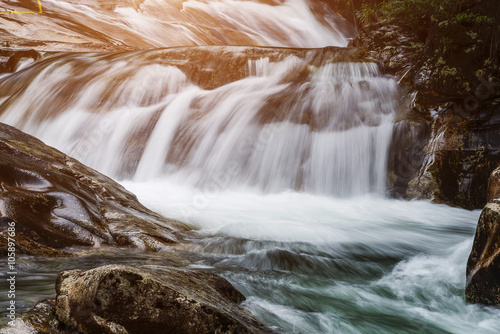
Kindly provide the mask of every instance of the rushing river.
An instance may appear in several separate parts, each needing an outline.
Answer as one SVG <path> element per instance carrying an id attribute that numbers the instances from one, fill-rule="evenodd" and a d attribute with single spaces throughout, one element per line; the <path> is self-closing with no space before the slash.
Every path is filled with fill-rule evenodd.
<path id="1" fill-rule="evenodd" d="M 248 298 L 243 305 L 260 319 L 289 333 L 497 333 L 500 325 L 500 313 L 498 309 L 466 304 L 464 300 L 465 269 L 479 212 L 438 205 L 423 201 L 400 201 L 371 196 L 339 199 L 289 191 L 270 195 L 248 190 L 223 190 L 207 195 L 207 202 L 198 202 L 199 189 L 186 186 L 176 180 L 163 179 L 146 182 L 123 182 L 126 187 L 137 194 L 143 203 L 167 216 L 184 220 L 196 227 L 182 251 L 199 254 L 188 267 L 199 270 L 208 270 L 224 276 Z M 107 263 L 126 263 L 132 265 L 183 265 L 183 260 L 167 264 L 161 254 L 142 254 L 136 251 L 115 251 L 103 249 L 90 252 L 75 263 L 74 259 L 47 259 L 25 258 L 20 261 L 21 272 L 18 278 L 19 299 L 26 310 L 40 298 L 54 296 L 54 281 L 59 271 L 72 268 L 90 268 Z"/>
<path id="2" fill-rule="evenodd" d="M 80 250 L 80 261 L 23 257 L 19 261 L 19 302 L 25 311 L 41 298 L 54 296 L 53 284 L 58 271 L 74 268 L 89 268 L 106 263 L 172 265 L 212 271 L 229 279 L 247 298 L 244 306 L 261 320 L 288 333 L 497 333 L 500 326 L 500 310 L 464 303 L 465 269 L 479 213 L 423 201 L 402 201 L 385 198 L 387 161 L 396 117 L 403 107 L 396 79 L 381 75 L 377 65 L 344 49 L 353 31 L 338 15 L 313 1 L 174 1 L 163 7 L 156 1 L 110 4 L 106 2 L 43 1 L 45 10 L 59 13 L 54 22 L 63 26 L 61 11 L 71 12 L 72 28 L 91 17 L 101 35 L 111 22 L 116 26 L 106 37 L 115 43 L 143 49 L 170 46 L 202 46 L 109 53 L 76 53 L 55 55 L 21 67 L 14 73 L 0 76 L 0 121 L 17 127 L 114 178 L 137 195 L 142 203 L 163 215 L 191 224 L 193 231 L 187 233 L 177 255 L 146 254 L 130 250 Z M 233 45 L 274 46 L 266 48 Z"/>
<path id="3" fill-rule="evenodd" d="M 186 249 L 204 254 L 200 266 L 221 273 L 249 298 L 244 305 L 261 319 L 281 328 L 287 333 L 497 333 L 500 323 L 500 310 L 465 304 L 464 299 L 465 269 L 479 212 L 447 207 L 422 201 L 401 201 L 369 196 L 340 199 L 296 192 L 269 194 L 246 190 L 206 193 L 206 202 L 196 201 L 200 196 L 199 190 L 166 179 L 142 183 L 125 181 L 125 186 L 137 194 L 142 202 L 161 213 L 189 222 L 198 228 Z"/>

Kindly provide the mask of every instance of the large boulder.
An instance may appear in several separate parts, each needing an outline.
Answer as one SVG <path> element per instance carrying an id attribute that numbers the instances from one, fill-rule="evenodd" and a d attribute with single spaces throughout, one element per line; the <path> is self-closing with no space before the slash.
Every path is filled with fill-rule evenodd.
<path id="1" fill-rule="evenodd" d="M 182 230 L 188 228 L 179 222 L 168 220 L 149 210 L 139 203 L 134 195 L 112 180 L 71 158 L 31 136 L 5 124 L 0 125 L 0 215 L 9 221 L 16 222 L 16 238 L 27 247 L 18 247 L 18 253 L 41 254 L 36 249 L 58 249 L 71 246 L 97 246 L 101 245 L 120 246 L 130 246 L 152 251 L 166 249 L 178 239 L 175 230 Z M 0 231 L 6 231 L 5 224 L 1 223 Z M 5 239 L 3 233 L 0 237 L 0 245 Z"/>
<path id="2" fill-rule="evenodd" d="M 239 305 L 246 298 L 223 278 L 213 274 L 195 271 L 166 268 L 154 268 L 148 267 L 136 268 L 119 265 L 109 265 L 86 271 L 76 270 L 61 272 L 56 285 L 57 296 L 55 301 L 43 301 L 26 314 L 16 320 L 15 326 L 6 326 L 0 333 L 16 333 L 20 330 L 34 331 L 51 334 L 62 333 L 118 333 L 122 334 L 145 333 L 157 334 L 174 333 L 265 333 L 271 331 L 259 323 Z"/>
<path id="3" fill-rule="evenodd" d="M 465 294 L 467 302 L 472 303 L 479 303 L 489 305 L 500 305 L 500 198 L 498 197 L 487 204 L 483 210 L 479 219 L 472 250 L 467 263 L 467 277 Z"/>

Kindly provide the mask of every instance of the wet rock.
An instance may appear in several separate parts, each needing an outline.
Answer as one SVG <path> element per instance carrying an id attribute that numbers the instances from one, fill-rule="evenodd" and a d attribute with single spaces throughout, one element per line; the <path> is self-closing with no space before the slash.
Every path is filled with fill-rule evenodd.
<path id="1" fill-rule="evenodd" d="M 297 68 L 285 81 L 296 81 L 311 74 L 312 68 L 321 66 L 327 63 L 342 62 L 356 62 L 369 61 L 364 50 L 353 48 L 329 47 L 313 49 L 258 47 L 220 46 L 201 46 L 197 47 L 183 47 L 150 51 L 142 55 L 140 59 L 143 63 L 152 61 L 156 63 L 169 66 L 173 65 L 179 68 L 189 80 L 204 89 L 211 90 L 245 78 L 249 75 L 248 62 L 268 58 L 271 63 L 293 56 L 302 59 L 308 59 L 310 67 L 305 72 L 303 68 Z M 120 53 L 115 56 L 120 57 Z"/>
<path id="2" fill-rule="evenodd" d="M 497 197 L 487 204 L 483 210 L 479 219 L 475 236 L 472 250 L 467 263 L 467 277 L 465 294 L 467 302 L 472 303 L 479 303 L 487 305 L 500 305 L 500 211 L 500 198 Z"/>
<path id="3" fill-rule="evenodd" d="M 102 333 L 106 332 L 125 333 L 257 333 L 262 331 L 259 324 L 237 305 L 245 299 L 230 283 L 218 276 L 201 272 L 173 269 L 161 269 L 135 268 L 117 265 L 110 265 L 83 272 L 78 270 L 61 273 L 57 281 L 56 316 L 61 323 L 84 333 Z"/>
<path id="4" fill-rule="evenodd" d="M 19 334 L 24 333 L 35 334 L 61 334 L 68 333 L 64 331 L 62 326 L 55 316 L 55 299 L 48 299 L 39 302 L 29 311 L 14 320 L 13 323 L 8 324 L 0 330 L 0 334 Z"/>
<path id="5" fill-rule="evenodd" d="M 500 167 L 499 165 L 492 173 L 489 180 L 488 185 L 488 191 L 487 198 L 490 203 L 494 198 L 500 196 Z"/>
<path id="6" fill-rule="evenodd" d="M 23 50 L 16 50 L 0 49 L 0 73 L 13 72 L 17 69 L 18 65 L 23 61 L 33 61 L 37 60 L 41 58 L 41 54 L 33 49 Z"/>
<path id="7" fill-rule="evenodd" d="M 21 254 L 32 255 L 50 257 L 67 257 L 72 256 L 72 253 L 55 249 L 50 247 L 45 246 L 22 234 L 17 234 L 19 235 L 15 238 L 16 246 L 16 253 Z M 0 234 L 0 256 L 7 257 L 8 253 L 8 235 L 6 231 L 2 231 Z"/>
<path id="8" fill-rule="evenodd" d="M 393 25 L 381 25 L 377 24 L 364 27 L 356 38 L 351 41 L 349 45 L 354 47 L 365 48 L 373 59 L 380 63 L 383 71 L 388 74 L 400 77 L 403 83 L 411 83 L 417 69 L 415 66 L 417 59 L 418 51 L 423 48 L 423 43 L 415 36 L 403 31 L 400 27 Z"/>
<path id="9" fill-rule="evenodd" d="M 389 162 L 389 188 L 393 194 L 403 194 L 403 198 L 421 198 L 428 199 L 441 203 L 472 209 L 482 208 L 493 196 L 488 194 L 488 177 L 500 162 L 500 124 L 491 117 L 479 118 L 472 116 L 462 117 L 453 113 L 453 106 L 436 110 L 434 119 L 418 121 L 420 134 L 413 128 L 395 126 L 399 130 L 394 133 Z M 399 122 L 403 124 L 416 122 L 410 119 Z M 490 189 L 495 189 L 495 181 L 491 181 Z"/>
<path id="10" fill-rule="evenodd" d="M 403 91 L 413 97 L 397 121 L 425 124 L 427 137 L 424 141 L 417 135 L 395 133 L 389 164 L 389 190 L 394 196 L 408 198 L 423 198 L 471 209 L 483 207 L 487 203 L 486 192 L 489 174 L 500 164 L 500 73 L 496 60 L 500 54 L 500 49 L 493 47 L 497 42 L 493 37 L 498 27 L 498 11 L 494 10 L 498 5 L 494 0 L 469 2 L 468 9 L 472 16 L 496 15 L 496 24 L 474 21 L 456 22 L 451 12 L 449 19 L 444 21 L 431 20 L 428 26 L 422 26 L 420 32 L 405 28 L 405 23 L 396 20 L 378 19 L 383 13 L 375 11 L 370 19 L 362 21 L 359 15 L 359 34 L 349 45 L 366 49 L 368 54 L 380 64 L 383 72 L 398 77 Z M 374 0 L 364 0 L 353 3 L 355 8 L 367 3 L 380 4 Z M 416 141 L 411 142 L 411 135 Z"/>
<path id="11" fill-rule="evenodd" d="M 72 246 L 97 246 L 101 245 L 138 247 L 145 250 L 156 251 L 162 250 L 175 243 L 177 238 L 174 230 L 187 229 L 182 223 L 165 219 L 141 205 L 134 195 L 112 180 L 71 158 L 31 136 L 4 124 L 0 124 L 0 153 L 2 157 L 0 164 L 0 215 L 16 222 L 16 235 L 20 246 L 17 252 L 29 254 L 41 254 L 50 248 L 55 249 Z"/>
<path id="12" fill-rule="evenodd" d="M 488 177 L 500 162 L 500 134 L 497 126 L 488 126 L 471 118 L 464 119 L 448 115 L 451 117 L 443 116 L 434 122 L 431 137 L 428 143 L 423 149 L 424 159 L 419 171 L 408 185 L 407 192 L 407 198 L 424 198 L 451 205 L 463 207 L 469 209 L 482 208 L 487 202 Z"/>
<path id="13" fill-rule="evenodd" d="M 388 167 L 388 191 L 391 196 L 399 198 L 415 197 L 411 195 L 409 197 L 407 191 L 410 188 L 418 187 L 421 185 L 409 185 L 415 178 L 419 174 L 424 157 L 424 148 L 428 143 L 430 136 L 430 130 L 427 123 L 419 121 L 415 121 L 403 120 L 395 124 L 393 130 L 393 139 L 389 150 Z"/>
<path id="14" fill-rule="evenodd" d="M 238 304 L 246 298 L 224 279 L 216 275 L 203 272 L 168 268 L 148 267 L 135 268 L 121 265 L 108 265 L 87 271 L 75 270 L 62 272 L 59 276 L 56 285 L 57 297 L 53 300 L 47 300 L 40 303 L 27 313 L 16 320 L 15 326 L 6 326 L 0 333 L 17 333 L 22 330 L 53 334 L 60 333 L 186 333 L 271 333 L 270 329 L 260 324 Z"/>

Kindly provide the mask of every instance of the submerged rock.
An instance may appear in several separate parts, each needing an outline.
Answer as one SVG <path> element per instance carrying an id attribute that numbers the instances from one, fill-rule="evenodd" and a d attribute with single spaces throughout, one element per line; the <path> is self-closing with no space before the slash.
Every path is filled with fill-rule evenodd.
<path id="1" fill-rule="evenodd" d="M 174 231 L 186 228 L 183 224 L 165 219 L 141 205 L 134 195 L 112 180 L 71 158 L 31 136 L 5 124 L 0 124 L 0 153 L 2 157 L 0 164 L 0 216 L 7 217 L 16 223 L 16 236 L 19 246 L 17 252 L 28 254 L 45 254 L 49 248 L 55 249 L 72 246 L 98 246 L 102 244 L 114 246 L 131 246 L 153 251 L 157 251 L 175 243 L 177 238 Z"/>
<path id="2" fill-rule="evenodd" d="M 472 250 L 467 263 L 467 279 L 465 295 L 468 303 L 479 303 L 487 305 L 500 305 L 500 198 L 498 197 L 487 204 L 483 210 L 479 219 Z"/>
<path id="3" fill-rule="evenodd" d="M 154 333 L 264 333 L 271 331 L 259 323 L 238 304 L 245 300 L 244 296 L 240 293 L 226 280 L 216 275 L 201 272 L 168 268 L 133 267 L 118 265 L 110 265 L 86 271 L 76 270 L 63 272 L 59 275 L 56 287 L 57 295 L 55 301 L 43 301 L 17 320 L 15 326 L 7 326 L 0 333 L 17 333 L 17 329 L 32 330 L 45 333 Z"/>
<path id="4" fill-rule="evenodd" d="M 33 49 L 21 50 L 16 50 L 0 49 L 0 73 L 9 72 L 14 72 L 23 61 L 32 62 L 37 60 L 41 58 L 41 54 Z"/>

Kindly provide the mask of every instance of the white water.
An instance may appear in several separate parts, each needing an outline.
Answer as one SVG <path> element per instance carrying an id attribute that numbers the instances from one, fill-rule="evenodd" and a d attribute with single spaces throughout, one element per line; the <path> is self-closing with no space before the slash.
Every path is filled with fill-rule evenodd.
<path id="1" fill-rule="evenodd" d="M 43 11 L 51 15 L 26 15 L 16 17 L 21 21 L 4 22 L 9 32 L 19 38 L 33 40 L 36 46 L 42 40 L 49 46 L 48 50 L 85 50 L 116 49 L 120 50 L 147 49 L 162 47 L 206 45 L 224 45 L 306 47 L 346 46 L 349 38 L 353 37 L 354 31 L 343 18 L 326 5 L 306 0 L 262 1 L 214 0 L 207 1 L 199 0 L 160 0 L 128 1 L 116 0 L 112 1 L 84 0 L 42 0 Z M 2 7 L 20 11 L 23 4 L 4 1 L 0 1 Z"/>
<path id="2" fill-rule="evenodd" d="M 368 196 L 339 199 L 289 191 L 284 193 L 263 195 L 259 192 L 216 189 L 209 192 L 181 184 L 176 180 L 163 179 L 147 182 L 124 182 L 125 186 L 138 195 L 140 200 L 151 208 L 170 217 L 186 221 L 199 229 L 184 248 L 204 255 L 205 259 L 192 267 L 216 271 L 227 278 L 248 297 L 244 305 L 260 318 L 283 329 L 287 333 L 496 333 L 500 325 L 500 310 L 464 303 L 465 270 L 479 211 L 468 211 L 422 201 L 407 202 Z"/>
<path id="3" fill-rule="evenodd" d="M 368 193 L 384 194 L 387 155 L 392 133 L 392 121 L 397 103 L 397 84 L 392 78 L 380 77 L 375 63 L 325 63 L 316 68 L 309 61 L 291 55 L 275 63 L 266 58 L 248 61 L 246 71 L 250 76 L 210 90 L 204 89 L 187 79 L 186 75 L 178 67 L 150 63 L 140 66 L 142 58 L 124 55 L 113 60 L 91 62 L 93 57 L 84 55 L 52 62 L 45 66 L 23 91 L 1 105 L 5 110 L 0 120 L 23 130 L 110 176 L 143 181 L 169 175 L 201 188 L 242 186 L 255 187 L 269 193 L 293 188 L 316 194 L 327 194 L 343 197 Z M 67 92 L 68 82 L 76 79 L 79 90 Z M 297 71 L 306 72 L 306 77 L 297 79 L 288 76 Z M 82 60 L 87 67 L 83 73 L 75 74 Z M 66 97 L 58 99 L 56 91 Z M 116 82 L 111 90 L 108 82 Z"/>

